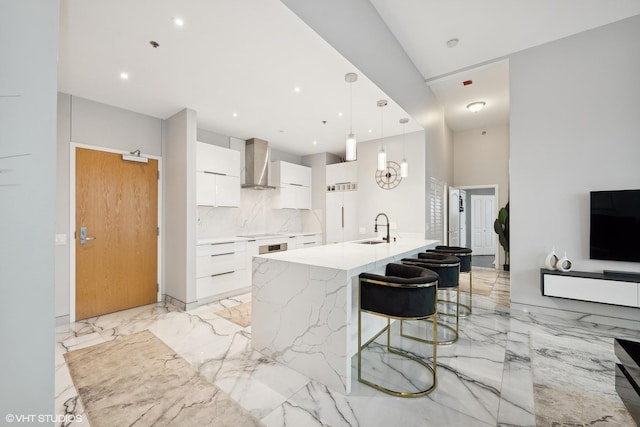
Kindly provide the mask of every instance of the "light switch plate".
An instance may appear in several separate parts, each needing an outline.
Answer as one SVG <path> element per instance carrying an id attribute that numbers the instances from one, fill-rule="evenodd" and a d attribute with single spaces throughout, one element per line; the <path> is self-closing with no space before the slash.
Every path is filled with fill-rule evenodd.
<path id="1" fill-rule="evenodd" d="M 55 244 L 58 245 L 66 245 L 67 243 L 67 235 L 65 234 L 56 234 L 55 237 Z"/>

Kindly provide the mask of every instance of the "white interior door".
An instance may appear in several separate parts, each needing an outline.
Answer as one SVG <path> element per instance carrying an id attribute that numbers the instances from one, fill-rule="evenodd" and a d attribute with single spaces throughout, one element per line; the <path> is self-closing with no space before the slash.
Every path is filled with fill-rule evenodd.
<path id="1" fill-rule="evenodd" d="M 495 255 L 495 233 L 493 229 L 493 223 L 496 217 L 495 208 L 495 196 L 491 195 L 471 195 L 471 240 L 472 250 L 474 255 Z"/>
<path id="2" fill-rule="evenodd" d="M 449 221 L 448 225 L 449 241 L 449 245 L 456 246 L 460 246 L 460 233 L 459 231 L 460 227 L 459 198 L 459 190 L 455 188 L 449 188 Z"/>

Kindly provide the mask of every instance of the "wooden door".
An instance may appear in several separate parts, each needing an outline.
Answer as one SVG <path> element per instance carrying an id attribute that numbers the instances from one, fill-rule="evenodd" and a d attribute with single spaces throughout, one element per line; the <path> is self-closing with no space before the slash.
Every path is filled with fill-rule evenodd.
<path id="1" fill-rule="evenodd" d="M 471 214 L 472 222 L 471 226 L 472 244 L 472 250 L 474 255 L 495 255 L 495 241 L 496 235 L 493 229 L 493 222 L 495 218 L 495 197 L 490 195 L 471 195 Z"/>
<path id="2" fill-rule="evenodd" d="M 77 320 L 147 304 L 157 301 L 157 271 L 158 161 L 150 158 L 147 164 L 122 160 L 122 155 L 77 147 L 76 152 L 76 299 L 76 316 Z M 87 240 L 83 245 L 80 241 L 81 227 L 86 227 Z"/>

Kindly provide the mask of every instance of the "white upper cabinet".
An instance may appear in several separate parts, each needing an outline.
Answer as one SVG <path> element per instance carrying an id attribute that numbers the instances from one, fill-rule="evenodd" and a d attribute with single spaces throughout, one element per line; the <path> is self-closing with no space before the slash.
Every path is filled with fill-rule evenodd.
<path id="1" fill-rule="evenodd" d="M 240 152 L 209 144 L 197 142 L 196 147 L 196 199 L 199 206 L 240 207 Z"/>
<path id="2" fill-rule="evenodd" d="M 238 151 L 200 142 L 196 142 L 196 171 L 210 172 L 222 175 L 240 177 L 240 152 Z"/>
<path id="3" fill-rule="evenodd" d="M 326 167 L 326 184 L 327 186 L 346 183 L 357 183 L 357 160 L 352 162 L 345 162 L 328 165 Z"/>
<path id="4" fill-rule="evenodd" d="M 312 170 L 308 167 L 282 161 L 272 162 L 271 172 L 273 184 L 277 187 L 276 194 L 274 198 L 274 208 L 282 209 L 286 208 L 297 209 L 311 209 L 312 199 L 311 187 L 312 177 Z"/>
<path id="5" fill-rule="evenodd" d="M 298 185 L 306 187 L 311 187 L 312 175 L 312 171 L 310 167 L 295 164 L 283 161 L 272 162 L 273 181 L 277 187 L 281 184 L 289 184 Z"/>

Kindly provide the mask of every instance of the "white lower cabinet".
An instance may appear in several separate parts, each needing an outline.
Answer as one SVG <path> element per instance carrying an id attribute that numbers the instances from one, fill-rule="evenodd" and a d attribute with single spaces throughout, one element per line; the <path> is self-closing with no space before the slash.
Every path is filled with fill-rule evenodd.
<path id="1" fill-rule="evenodd" d="M 196 251 L 196 294 L 199 302 L 224 298 L 244 291 L 251 284 L 247 280 L 246 245 L 244 241 L 207 244 L 198 244 Z"/>
<path id="2" fill-rule="evenodd" d="M 578 272 L 560 273 L 551 270 L 541 269 L 541 291 L 543 296 L 548 296 L 585 301 L 632 307 L 640 307 L 640 284 L 632 279 L 622 279 L 600 273 Z"/>
<path id="3" fill-rule="evenodd" d="M 308 234 L 306 235 L 296 236 L 296 248 L 299 249 L 316 246 L 322 245 L 322 234 Z"/>

